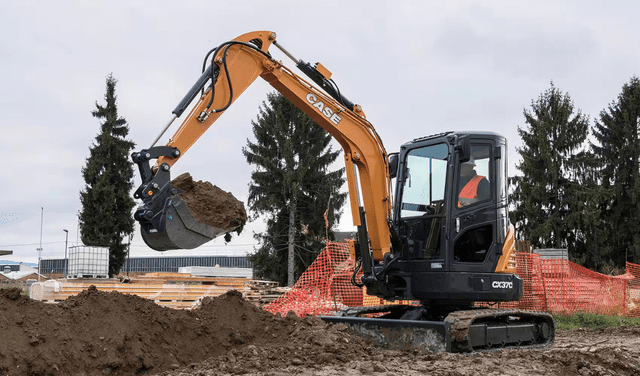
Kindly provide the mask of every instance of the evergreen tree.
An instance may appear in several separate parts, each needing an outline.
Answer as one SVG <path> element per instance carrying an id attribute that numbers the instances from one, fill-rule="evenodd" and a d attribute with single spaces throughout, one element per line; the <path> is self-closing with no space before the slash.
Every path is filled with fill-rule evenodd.
<path id="1" fill-rule="evenodd" d="M 602 215 L 606 224 L 608 252 L 603 256 L 604 262 L 609 261 L 616 267 L 624 268 L 626 260 L 640 263 L 640 140 L 639 136 L 640 98 L 640 79 L 633 76 L 628 83 L 624 84 L 617 100 L 611 103 L 607 110 L 601 111 L 599 118 L 595 123 L 594 134 L 597 144 L 591 145 L 598 164 L 602 186 L 604 190 L 601 203 Z"/>
<path id="2" fill-rule="evenodd" d="M 115 91 L 117 81 L 111 73 L 106 80 L 105 107 L 96 103 L 96 110 L 92 111 L 92 115 L 101 120 L 101 129 L 90 149 L 90 154 L 82 171 L 83 177 L 86 184 L 80 195 L 82 209 L 78 216 L 82 241 L 84 245 L 109 247 L 109 275 L 113 276 L 120 272 L 125 260 L 134 229 L 134 221 L 132 213 L 135 204 L 130 195 L 133 184 L 133 164 L 128 157 L 135 145 L 131 140 L 126 140 L 129 130 L 126 120 L 118 115 Z M 122 242 L 128 237 L 128 243 Z"/>
<path id="3" fill-rule="evenodd" d="M 523 160 L 516 166 L 523 175 L 512 178 L 511 183 L 515 188 L 511 196 L 511 201 L 516 208 L 511 214 L 511 220 L 515 225 L 519 237 L 530 241 L 535 248 L 569 248 L 571 253 L 577 240 L 582 234 L 579 228 L 583 219 L 575 209 L 584 204 L 586 190 L 575 179 L 577 173 L 581 173 L 580 165 L 585 163 L 584 159 L 576 157 L 588 134 L 588 118 L 575 108 L 569 94 L 564 94 L 551 83 L 551 87 L 539 96 L 537 100 L 532 102 L 531 111 L 524 110 L 525 121 L 528 125 L 525 130 L 518 125 L 518 131 L 523 141 L 523 146 L 517 149 Z"/>
<path id="4" fill-rule="evenodd" d="M 581 265 L 594 270 L 602 269 L 604 265 L 604 256 L 608 251 L 608 239 L 609 233 L 606 229 L 606 224 L 602 215 L 602 203 L 607 194 L 601 185 L 596 160 L 592 152 L 582 151 L 573 157 L 574 162 L 569 170 L 569 217 L 568 223 L 573 226 L 573 231 L 567 240 L 571 260 Z"/>
<path id="5" fill-rule="evenodd" d="M 256 166 L 250 183 L 248 203 L 254 220 L 261 216 L 266 216 L 266 231 L 255 236 L 261 243 L 260 249 L 250 258 L 258 275 L 290 286 L 322 250 L 324 238 L 334 239 L 332 228 L 326 229 L 323 214 L 327 212 L 328 222 L 332 225 L 338 223 L 347 194 L 338 192 L 345 181 L 343 168 L 336 171 L 328 171 L 329 165 L 337 159 L 341 152 L 332 150 L 330 143 L 333 137 L 280 94 L 270 93 L 260 109 L 256 122 L 252 122 L 256 143 L 248 140 L 243 152 L 248 162 Z"/>

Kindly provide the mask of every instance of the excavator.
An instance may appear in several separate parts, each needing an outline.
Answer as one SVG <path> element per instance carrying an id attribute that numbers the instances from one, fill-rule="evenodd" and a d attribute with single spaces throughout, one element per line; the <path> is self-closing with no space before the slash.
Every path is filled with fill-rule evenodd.
<path id="1" fill-rule="evenodd" d="M 320 63 L 312 64 L 297 59 L 278 42 L 273 31 L 256 31 L 241 35 L 212 49 L 206 54 L 201 75 L 172 113 L 172 118 L 150 148 L 131 154 L 143 181 L 133 195 L 142 202 L 133 216 L 140 224 L 142 237 L 148 246 L 158 251 L 195 248 L 236 228 L 213 228 L 194 219 L 180 196 L 180 190 L 171 185 L 170 169 L 248 86 L 261 77 L 336 139 L 343 149 L 353 224 L 357 229 L 357 237 L 350 242 L 351 255 L 357 262 L 351 282 L 366 289 L 366 293 L 390 301 L 413 301 L 421 304 L 392 304 L 370 307 L 348 307 L 331 316 L 321 316 L 324 321 L 345 324 L 356 332 L 377 336 L 381 333 L 403 333 L 400 337 L 415 344 L 452 352 L 489 351 L 502 348 L 547 348 L 553 344 L 556 326 L 550 314 L 525 310 L 500 308 L 500 303 L 519 301 L 523 294 L 523 281 L 516 273 L 514 229 L 508 219 L 507 140 L 497 133 L 451 131 L 415 138 L 403 144 L 398 152 L 388 154 L 376 130 L 368 120 L 362 107 L 346 98 L 332 78 L 332 73 Z M 191 106 L 189 113 L 165 146 L 155 146 L 167 128 Z M 271 56 L 272 45 L 292 60 L 307 80 Z"/>

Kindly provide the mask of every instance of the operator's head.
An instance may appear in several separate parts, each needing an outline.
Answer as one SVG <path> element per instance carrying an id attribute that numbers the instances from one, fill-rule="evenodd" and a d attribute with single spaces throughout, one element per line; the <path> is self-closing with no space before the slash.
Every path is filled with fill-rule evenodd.
<path id="1" fill-rule="evenodd" d="M 476 165 L 475 160 L 472 155 L 469 160 L 465 162 L 462 163 L 461 168 L 461 175 L 464 176 L 471 174 L 474 170 Z"/>

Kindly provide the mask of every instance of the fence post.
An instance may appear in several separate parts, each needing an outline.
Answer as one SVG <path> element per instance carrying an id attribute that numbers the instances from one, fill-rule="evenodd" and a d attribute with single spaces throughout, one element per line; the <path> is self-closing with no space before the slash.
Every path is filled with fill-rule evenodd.
<path id="1" fill-rule="evenodd" d="M 544 307 L 544 312 L 549 312 L 547 293 L 546 285 L 545 280 L 545 265 L 543 261 L 544 260 L 538 260 L 540 261 L 541 269 L 541 278 L 543 287 Z"/>
<path id="2" fill-rule="evenodd" d="M 566 305 L 569 301 L 568 297 L 569 291 L 567 287 L 567 279 L 571 277 L 568 275 L 569 271 L 569 267 L 568 260 L 561 259 L 556 263 L 560 264 L 558 267 L 562 276 L 562 283 L 561 287 L 562 295 L 562 300 L 564 306 L 565 304 L 564 310 L 568 311 L 574 307 L 568 308 Z"/>
<path id="3" fill-rule="evenodd" d="M 628 280 L 626 279 L 624 279 L 623 288 L 623 315 L 626 316 L 627 316 L 628 312 L 627 311 L 627 296 Z"/>

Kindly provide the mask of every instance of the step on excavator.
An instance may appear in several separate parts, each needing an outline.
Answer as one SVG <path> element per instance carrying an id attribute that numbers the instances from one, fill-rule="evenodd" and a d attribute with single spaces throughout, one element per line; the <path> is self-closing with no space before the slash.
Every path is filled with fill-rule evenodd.
<path id="1" fill-rule="evenodd" d="M 516 273 L 514 229 L 508 220 L 507 140 L 494 132 L 445 132 L 416 138 L 403 144 L 398 152 L 388 154 L 376 130 L 366 118 L 363 108 L 346 98 L 332 78 L 332 73 L 320 63 L 313 65 L 297 59 L 276 40 L 276 33 L 269 31 L 254 31 L 222 44 L 206 53 L 201 76 L 174 110 L 172 118 L 150 148 L 132 154 L 133 161 L 139 166 L 142 183 L 133 196 L 143 201 L 134 214 L 146 244 L 158 251 L 195 248 L 236 228 L 213 228 L 194 219 L 176 187 L 171 186 L 170 169 L 248 86 L 260 76 L 334 137 L 343 149 L 353 223 L 357 228 L 357 238 L 350 243 L 351 255 L 356 261 L 352 282 L 366 289 L 366 293 L 390 301 L 413 301 L 421 304 L 398 304 L 369 307 L 349 307 L 332 316 L 321 316 L 324 321 L 343 324 L 389 347 L 401 339 L 399 346 L 424 347 L 434 351 L 467 352 L 509 348 L 547 348 L 553 344 L 556 326 L 550 314 L 525 310 L 499 308 L 500 303 L 521 300 L 523 293 L 523 281 Z M 166 130 L 191 105 L 190 112 L 165 146 L 154 146 Z M 273 45 L 292 60 L 306 80 L 274 58 L 269 50 Z M 395 181 L 395 199 L 390 193 Z"/>

